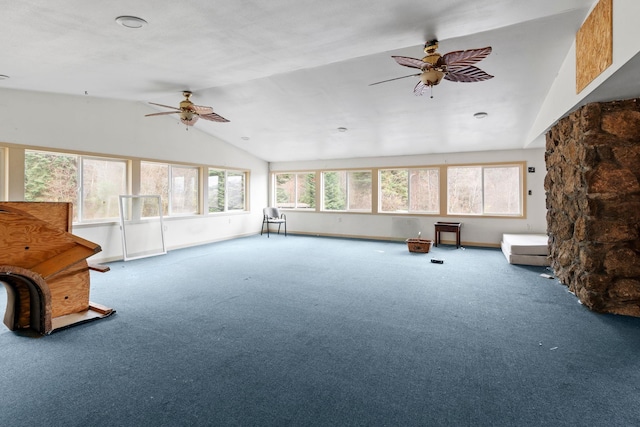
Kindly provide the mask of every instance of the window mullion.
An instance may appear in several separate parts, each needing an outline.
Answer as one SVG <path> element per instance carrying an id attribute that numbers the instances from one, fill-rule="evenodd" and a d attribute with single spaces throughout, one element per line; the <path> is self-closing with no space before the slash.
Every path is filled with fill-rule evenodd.
<path id="1" fill-rule="evenodd" d="M 171 216 L 173 211 L 173 170 L 172 165 L 167 165 L 168 167 L 168 202 L 167 200 L 168 206 L 168 215 Z"/>
<path id="2" fill-rule="evenodd" d="M 224 212 L 228 212 L 228 204 L 229 190 L 228 185 L 229 181 L 228 176 L 228 172 L 226 169 L 224 172 L 224 178 L 225 176 L 224 183 L 224 191 L 225 189 L 224 198 Z"/>
<path id="3" fill-rule="evenodd" d="M 350 209 L 350 191 L 349 178 L 350 174 L 347 172 L 345 172 L 345 188 L 346 204 L 345 202 L 346 210 L 349 211 Z"/>
<path id="4" fill-rule="evenodd" d="M 480 181 L 481 187 L 481 209 L 482 209 L 480 214 L 484 216 L 485 208 L 485 204 L 484 206 L 485 199 L 484 195 L 485 191 L 485 187 L 484 183 L 485 179 L 485 167 L 481 167 L 481 183 Z"/>
<path id="5" fill-rule="evenodd" d="M 411 177 L 412 169 L 407 169 L 407 213 L 411 213 L 412 209 L 411 208 L 411 200 L 412 188 Z"/>
<path id="6" fill-rule="evenodd" d="M 78 186 L 76 199 L 77 203 L 77 214 L 78 222 L 82 222 L 84 217 L 83 213 L 84 195 L 84 178 L 83 174 L 84 160 L 83 156 L 77 156 L 78 161 L 78 165 L 76 169 Z"/>
<path id="7" fill-rule="evenodd" d="M 294 209 L 297 209 L 298 207 L 299 193 L 298 195 L 299 184 L 298 180 L 299 178 L 299 174 L 297 173 L 293 176 L 295 177 L 294 182 Z"/>

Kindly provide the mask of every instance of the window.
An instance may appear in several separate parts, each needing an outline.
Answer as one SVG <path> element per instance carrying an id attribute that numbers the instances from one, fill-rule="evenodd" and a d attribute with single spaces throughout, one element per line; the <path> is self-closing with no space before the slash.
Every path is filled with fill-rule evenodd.
<path id="1" fill-rule="evenodd" d="M 149 162 L 141 162 L 141 180 L 141 195 L 160 195 L 162 200 L 163 215 L 178 215 L 197 214 L 199 210 L 199 171 L 198 167 L 170 165 L 166 164 Z"/>
<path id="2" fill-rule="evenodd" d="M 245 174 L 242 172 L 235 172 L 227 171 L 227 206 L 228 210 L 245 210 Z"/>
<path id="3" fill-rule="evenodd" d="M 322 173 L 323 191 L 323 210 L 357 211 L 370 212 L 372 205 L 372 186 L 371 171 L 331 171 Z"/>
<path id="4" fill-rule="evenodd" d="M 72 202 L 74 206 L 74 220 L 77 220 L 78 200 L 78 169 L 79 165 L 78 156 L 25 150 L 25 201 L 36 202 Z"/>
<path id="5" fill-rule="evenodd" d="M 197 167 L 175 166 L 170 167 L 171 184 L 170 215 L 198 214 L 198 210 L 199 189 L 199 170 Z"/>
<path id="6" fill-rule="evenodd" d="M 224 212 L 225 208 L 225 191 L 226 187 L 225 182 L 225 171 L 223 170 L 209 169 L 208 176 L 208 209 L 209 213 Z"/>
<path id="7" fill-rule="evenodd" d="M 229 171 L 211 168 L 208 171 L 208 212 L 211 213 L 230 211 L 246 210 L 246 172 L 238 171 Z"/>
<path id="8" fill-rule="evenodd" d="M 398 213 L 420 213 L 439 214 L 439 168 L 424 168 L 422 169 L 386 169 L 380 171 L 380 211 Z"/>
<path id="9" fill-rule="evenodd" d="M 522 165 L 491 165 L 489 166 L 456 166 L 447 168 L 447 213 L 454 215 L 493 215 L 516 216 L 522 215 Z"/>
<path id="10" fill-rule="evenodd" d="M 140 169 L 140 195 L 161 195 L 162 213 L 165 217 L 169 212 L 169 165 L 160 163 L 145 162 L 141 162 Z M 153 213 L 150 211 L 143 212 L 143 216 L 147 216 Z"/>
<path id="11" fill-rule="evenodd" d="M 81 217 L 83 221 L 119 218 L 119 195 L 123 195 L 127 193 L 127 163 L 122 160 L 111 160 L 95 158 L 81 157 L 82 173 L 82 198 Z"/>
<path id="12" fill-rule="evenodd" d="M 293 173 L 275 174 L 276 207 L 280 208 L 303 209 L 315 209 L 316 191 L 315 172 L 304 172 L 302 173 Z"/>
<path id="13" fill-rule="evenodd" d="M 475 164 L 451 166 L 445 165 L 414 167 L 374 169 L 377 175 L 377 186 L 372 186 L 372 170 L 345 170 L 273 173 L 272 186 L 277 207 L 293 209 L 316 209 L 316 177 L 319 177 L 319 190 L 320 211 L 325 212 L 369 212 L 389 214 L 456 216 L 466 215 L 516 217 L 524 217 L 524 174 L 525 162 L 515 162 L 508 164 Z M 378 206 L 372 207 L 373 199 Z"/>
<path id="14" fill-rule="evenodd" d="M 118 195 L 126 194 L 127 184 L 127 163 L 123 160 L 81 156 L 38 151 L 25 150 L 25 201 L 42 202 L 73 202 L 73 220 L 77 222 L 119 218 Z"/>

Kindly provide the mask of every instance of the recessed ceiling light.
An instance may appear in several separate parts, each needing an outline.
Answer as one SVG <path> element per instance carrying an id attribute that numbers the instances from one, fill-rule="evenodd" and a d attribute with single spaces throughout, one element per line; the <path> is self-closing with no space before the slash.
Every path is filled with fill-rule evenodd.
<path id="1" fill-rule="evenodd" d="M 7 75 L 4 75 L 0 74 L 0 80 L 3 80 L 11 78 Z"/>
<path id="2" fill-rule="evenodd" d="M 246 136 L 242 136 L 241 139 L 246 141 L 251 139 L 249 138 L 251 137 Z"/>
<path id="3" fill-rule="evenodd" d="M 482 119 L 488 116 L 488 113 L 484 112 L 478 112 L 474 114 L 474 117 L 478 119 Z"/>
<path id="4" fill-rule="evenodd" d="M 135 29 L 143 27 L 147 25 L 147 22 L 143 19 L 133 16 L 120 16 L 116 18 L 116 22 L 124 27 L 131 28 Z"/>
<path id="5" fill-rule="evenodd" d="M 340 132 L 346 132 L 348 129 L 345 127 L 339 127 L 336 129 Z"/>

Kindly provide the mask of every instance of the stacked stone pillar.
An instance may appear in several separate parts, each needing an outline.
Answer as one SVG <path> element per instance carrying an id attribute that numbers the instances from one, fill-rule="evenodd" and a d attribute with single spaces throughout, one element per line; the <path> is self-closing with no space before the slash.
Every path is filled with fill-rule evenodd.
<path id="1" fill-rule="evenodd" d="M 547 134 L 545 155 L 547 171 L 545 186 L 547 201 L 547 218 L 551 264 L 556 275 L 586 306 L 595 311 L 613 313 L 640 317 L 640 99 L 588 104 L 560 120 Z"/>

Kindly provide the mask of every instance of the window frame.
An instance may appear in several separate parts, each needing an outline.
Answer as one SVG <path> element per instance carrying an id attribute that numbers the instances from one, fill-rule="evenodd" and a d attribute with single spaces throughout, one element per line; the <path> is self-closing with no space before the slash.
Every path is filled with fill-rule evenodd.
<path id="1" fill-rule="evenodd" d="M 200 168 L 197 166 L 177 164 L 169 164 L 169 211 L 168 216 L 173 217 L 200 215 L 201 209 L 201 203 Z M 185 212 L 176 212 L 177 208 L 176 204 L 177 198 L 174 193 L 176 189 L 176 183 L 174 178 L 178 178 L 178 175 L 173 172 L 178 169 L 191 170 L 195 171 L 195 178 L 196 180 L 195 185 L 185 185 L 183 193 L 186 193 L 191 188 L 195 188 L 195 208 L 193 211 Z"/>
<path id="2" fill-rule="evenodd" d="M 382 214 L 417 215 L 431 215 L 436 216 L 440 215 L 441 209 L 441 204 L 442 182 L 441 176 L 442 174 L 441 167 L 435 166 L 425 166 L 421 167 L 387 167 L 378 169 L 377 185 L 378 189 L 378 212 Z M 411 171 L 437 171 L 438 186 L 437 197 L 437 211 L 414 210 L 411 208 L 412 194 L 412 188 L 413 188 Z M 383 210 L 384 196 L 382 189 L 382 174 L 386 171 L 406 171 L 407 175 L 406 180 L 407 195 L 406 199 L 407 203 L 407 209 L 405 210 L 387 211 Z"/>
<path id="3" fill-rule="evenodd" d="M 342 169 L 292 170 L 271 171 L 270 187 L 271 195 L 269 197 L 275 207 L 277 203 L 277 181 L 276 176 L 280 175 L 312 173 L 316 173 L 316 184 L 320 186 L 316 193 L 316 209 L 279 208 L 289 210 L 328 213 L 356 213 L 382 215 L 438 217 L 445 218 L 459 218 L 464 217 L 514 219 L 523 219 L 527 218 L 526 177 L 527 161 L 522 160 L 514 161 L 477 163 L 445 164 L 405 166 L 388 166 L 365 168 Z M 480 167 L 484 169 L 499 167 L 517 167 L 519 179 L 518 188 L 519 214 L 498 214 L 494 213 L 472 214 L 453 214 L 448 212 L 448 176 L 447 172 L 450 167 Z M 347 172 L 370 171 L 372 178 L 376 176 L 376 181 L 372 183 L 372 206 L 370 211 L 358 210 L 353 210 L 324 209 L 325 187 L 324 174 L 328 172 Z M 438 212 L 411 210 L 411 202 L 410 183 L 412 170 L 438 170 Z M 407 202 L 409 209 L 405 211 L 382 211 L 382 202 L 381 172 L 387 170 L 407 170 Z"/>
<path id="4" fill-rule="evenodd" d="M 318 173 L 314 171 L 293 171 L 289 172 L 273 172 L 271 181 L 273 190 L 273 205 L 279 209 L 305 211 L 316 211 L 318 204 Z M 293 175 L 293 190 L 294 188 L 293 206 L 282 206 L 278 200 L 279 189 L 278 180 L 279 175 Z M 301 195 L 299 194 L 300 184 L 300 177 L 307 177 L 311 175 L 313 176 L 313 183 L 314 187 L 313 192 L 313 202 L 311 205 L 303 207 L 300 199 Z"/>
<path id="5" fill-rule="evenodd" d="M 206 204 L 206 215 L 217 215 L 227 213 L 246 212 L 248 204 L 248 188 L 250 173 L 245 170 L 219 168 L 221 167 L 208 166 L 205 171 L 207 180 L 206 185 L 207 194 L 205 202 Z M 212 171 L 222 172 L 224 179 L 224 186 L 223 190 L 224 194 L 223 210 L 215 211 L 211 211 L 211 199 L 209 182 L 208 181 L 211 176 Z M 242 209 L 234 209 L 230 208 L 229 203 L 230 196 L 229 179 L 229 175 L 238 175 L 242 177 Z"/>
<path id="6" fill-rule="evenodd" d="M 124 159 L 101 157 L 99 156 L 79 155 L 79 164 L 78 173 L 79 177 L 78 194 L 79 201 L 78 210 L 79 223 L 88 223 L 110 221 L 119 221 L 119 196 L 123 194 L 116 194 L 114 202 L 117 215 L 113 216 L 89 219 L 85 219 L 85 212 L 88 208 L 84 205 L 87 201 L 87 196 L 85 192 L 86 185 L 85 172 L 87 168 L 85 164 L 86 160 L 95 161 L 101 161 L 117 163 L 122 163 L 124 166 L 123 176 L 120 177 L 124 179 L 123 185 L 124 193 L 128 192 L 129 182 L 128 178 L 129 174 L 130 166 L 128 161 Z"/>
<path id="7" fill-rule="evenodd" d="M 85 160 L 91 160 L 124 163 L 124 190 L 128 193 L 129 185 L 130 163 L 127 159 L 107 156 L 78 154 L 70 152 L 53 151 L 44 149 L 35 149 L 27 148 L 24 150 L 25 168 L 25 184 L 27 172 L 26 161 L 29 152 L 38 153 L 55 156 L 73 158 L 75 162 L 75 177 L 77 185 L 74 191 L 74 200 L 69 200 L 73 205 L 73 215 L 74 213 L 73 223 L 78 224 L 88 224 L 118 221 L 120 216 L 85 219 L 85 212 L 86 208 L 85 203 L 87 199 L 85 193 Z M 118 198 L 116 199 L 116 210 L 119 216 Z"/>
<path id="8" fill-rule="evenodd" d="M 526 168 L 526 162 L 522 161 L 516 161 L 514 162 L 502 162 L 490 163 L 468 164 L 458 164 L 444 165 L 446 184 L 444 188 L 446 198 L 443 202 L 445 206 L 445 216 L 452 217 L 473 217 L 496 218 L 505 218 L 521 219 L 526 218 L 526 176 L 525 172 Z M 485 169 L 508 168 L 511 167 L 518 168 L 518 205 L 519 213 L 515 214 L 504 213 L 506 214 L 491 212 L 485 213 Z M 481 213 L 456 213 L 450 211 L 449 190 L 449 170 L 453 168 L 480 168 Z"/>
<path id="9" fill-rule="evenodd" d="M 145 160 L 140 162 L 140 184 L 142 188 L 142 170 L 144 164 L 152 164 L 158 166 L 163 166 L 167 168 L 167 178 L 166 211 L 162 214 L 167 217 L 181 217 L 199 215 L 202 209 L 202 192 L 200 182 L 200 166 L 184 164 Z M 196 182 L 194 186 L 196 192 L 195 203 L 195 210 L 190 212 L 177 212 L 176 198 L 174 193 L 175 189 L 175 184 L 174 179 L 178 175 L 174 173 L 174 169 L 194 170 L 195 174 Z M 159 194 L 162 200 L 166 194 Z M 163 203 L 163 212 L 165 207 Z M 188 189 L 185 186 L 185 191 Z"/>
<path id="10" fill-rule="evenodd" d="M 358 213 L 373 213 L 374 187 L 373 183 L 374 173 L 372 169 L 364 168 L 359 168 L 357 169 L 336 169 L 320 171 L 320 186 L 321 190 L 320 197 L 321 202 L 319 209 L 322 212 L 338 212 L 343 213 L 347 212 Z M 355 208 L 351 208 L 351 175 L 355 173 L 370 173 L 370 193 L 369 208 L 359 209 Z M 331 173 L 345 173 L 344 186 L 344 209 L 326 209 L 326 182 L 325 175 Z"/>

